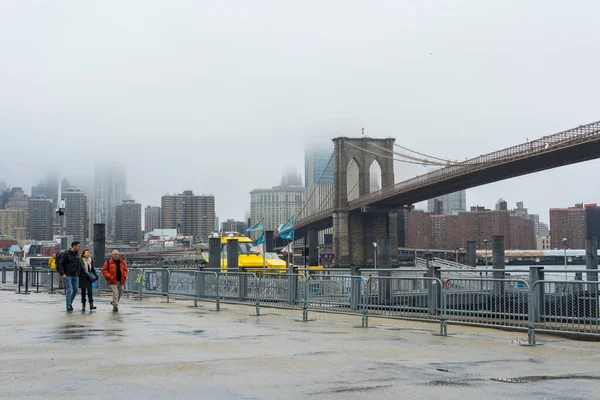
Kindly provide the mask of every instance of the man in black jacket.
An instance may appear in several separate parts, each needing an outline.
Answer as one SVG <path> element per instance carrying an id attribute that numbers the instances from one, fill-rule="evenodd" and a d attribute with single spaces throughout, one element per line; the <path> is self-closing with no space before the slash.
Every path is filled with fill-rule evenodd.
<path id="1" fill-rule="evenodd" d="M 71 249 L 62 256 L 57 266 L 59 275 L 65 280 L 66 292 L 66 307 L 68 313 L 73 311 L 72 303 L 75 298 L 76 297 L 79 285 L 79 275 L 82 267 L 82 263 L 78 253 L 80 246 L 80 241 L 73 241 L 72 244 Z"/>

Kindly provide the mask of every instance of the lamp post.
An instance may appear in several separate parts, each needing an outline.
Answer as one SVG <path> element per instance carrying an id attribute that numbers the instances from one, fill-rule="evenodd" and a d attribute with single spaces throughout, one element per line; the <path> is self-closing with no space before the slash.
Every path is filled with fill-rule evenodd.
<path id="1" fill-rule="evenodd" d="M 456 247 L 455 252 L 455 263 L 458 264 L 458 255 L 459 249 L 460 248 Z"/>
<path id="2" fill-rule="evenodd" d="M 486 279 L 488 276 L 488 270 L 487 272 L 488 266 L 488 240 L 486 239 L 484 239 L 485 251 L 485 259 L 486 275 Z"/>
<path id="3" fill-rule="evenodd" d="M 565 280 L 568 280 L 568 275 L 566 271 L 567 269 L 567 253 L 566 255 L 567 249 L 567 238 L 563 238 L 562 240 L 563 244 L 564 254 L 564 260 L 565 276 Z"/>
<path id="4" fill-rule="evenodd" d="M 374 254 L 374 266 L 376 270 L 377 268 L 377 242 L 373 242 Z"/>

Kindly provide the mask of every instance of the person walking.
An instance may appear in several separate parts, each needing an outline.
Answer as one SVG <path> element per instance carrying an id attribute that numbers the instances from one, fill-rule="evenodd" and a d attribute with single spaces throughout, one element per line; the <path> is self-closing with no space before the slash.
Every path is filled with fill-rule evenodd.
<path id="1" fill-rule="evenodd" d="M 75 298 L 76 297 L 79 285 L 79 277 L 82 263 L 78 255 L 80 247 L 80 241 L 73 241 L 70 250 L 66 251 L 65 254 L 60 257 L 57 267 L 59 275 L 65 280 L 66 294 L 66 309 L 68 313 L 73 311 L 72 303 Z"/>
<path id="2" fill-rule="evenodd" d="M 89 302 L 90 310 L 95 310 L 97 307 L 94 306 L 92 289 L 92 282 L 98 279 L 98 276 L 95 270 L 93 261 L 90 256 L 90 252 L 88 249 L 84 249 L 81 255 L 82 265 L 83 263 L 79 279 L 79 285 L 81 292 L 82 312 L 85 312 L 86 308 L 86 292 Z M 95 279 L 91 279 L 90 275 L 95 277 Z"/>
<path id="3" fill-rule="evenodd" d="M 113 312 L 118 312 L 119 301 L 122 295 L 124 286 L 128 275 L 128 270 L 125 261 L 120 258 L 119 250 L 113 250 L 111 258 L 105 262 L 102 271 L 112 292 L 112 298 Z"/>

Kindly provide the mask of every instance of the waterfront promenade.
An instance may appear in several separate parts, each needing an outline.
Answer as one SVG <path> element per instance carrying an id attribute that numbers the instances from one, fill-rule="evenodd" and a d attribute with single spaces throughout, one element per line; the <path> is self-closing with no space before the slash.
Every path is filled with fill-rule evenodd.
<path id="1" fill-rule="evenodd" d="M 51 399 L 55 398 L 120 399 L 210 398 L 215 399 L 375 398 L 390 399 L 460 398 L 567 399 L 598 398 L 600 351 L 599 344 L 543 335 L 537 336 L 541 346 L 527 347 L 522 332 L 453 326 L 449 337 L 438 337 L 439 325 L 372 318 L 369 329 L 360 328 L 360 316 L 311 313 L 309 322 L 302 322 L 298 311 L 262 308 L 262 316 L 257 317 L 252 307 L 223 304 L 220 312 L 214 311 L 214 303 L 200 303 L 197 309 L 190 300 L 172 300 L 167 304 L 163 298 L 123 299 L 119 313 L 112 313 L 108 295 L 97 298 L 98 311 L 81 313 L 77 303 L 73 314 L 64 313 L 63 295 L 46 293 L 19 295 L 10 290 L 0 290 L 1 323 L 0 328 L 0 398 Z"/>

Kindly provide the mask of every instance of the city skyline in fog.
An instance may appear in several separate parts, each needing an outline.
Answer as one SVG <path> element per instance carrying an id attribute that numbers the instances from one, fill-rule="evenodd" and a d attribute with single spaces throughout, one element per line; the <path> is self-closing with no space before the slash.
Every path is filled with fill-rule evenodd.
<path id="1" fill-rule="evenodd" d="M 160 2 L 126 3 L 58 2 L 54 3 L 8 2 L 0 4 L 0 42 L 5 62 L 0 64 L 0 134 L 4 151 L 0 159 L 0 180 L 12 187 L 23 187 L 27 193 L 52 169 L 75 184 L 92 191 L 94 162 L 104 165 L 123 163 L 127 171 L 127 192 L 142 205 L 160 205 L 161 195 L 187 190 L 214 195 L 218 218 L 242 220 L 249 208 L 251 189 L 275 187 L 288 166 L 294 166 L 303 176 L 304 144 L 317 140 L 332 147 L 331 139 L 340 136 L 359 137 L 362 129 L 371 137 L 395 137 L 398 144 L 434 156 L 455 160 L 477 156 L 598 120 L 596 88 L 600 80 L 600 28 L 594 19 L 600 9 L 598 2 L 584 1 L 568 5 L 568 19 L 563 5 L 540 1 L 506 3 L 444 0 L 435 3 L 382 1 L 373 2 L 343 1 L 290 3 L 265 0 L 228 4 L 212 0 L 200 2 L 184 0 L 165 8 Z M 467 204 L 493 208 L 498 198 L 503 198 L 513 207 L 518 200 L 548 223 L 550 208 L 600 201 L 595 181 L 600 162 L 595 160 L 467 190 Z M 423 166 L 395 163 L 396 182 L 427 172 Z"/>

